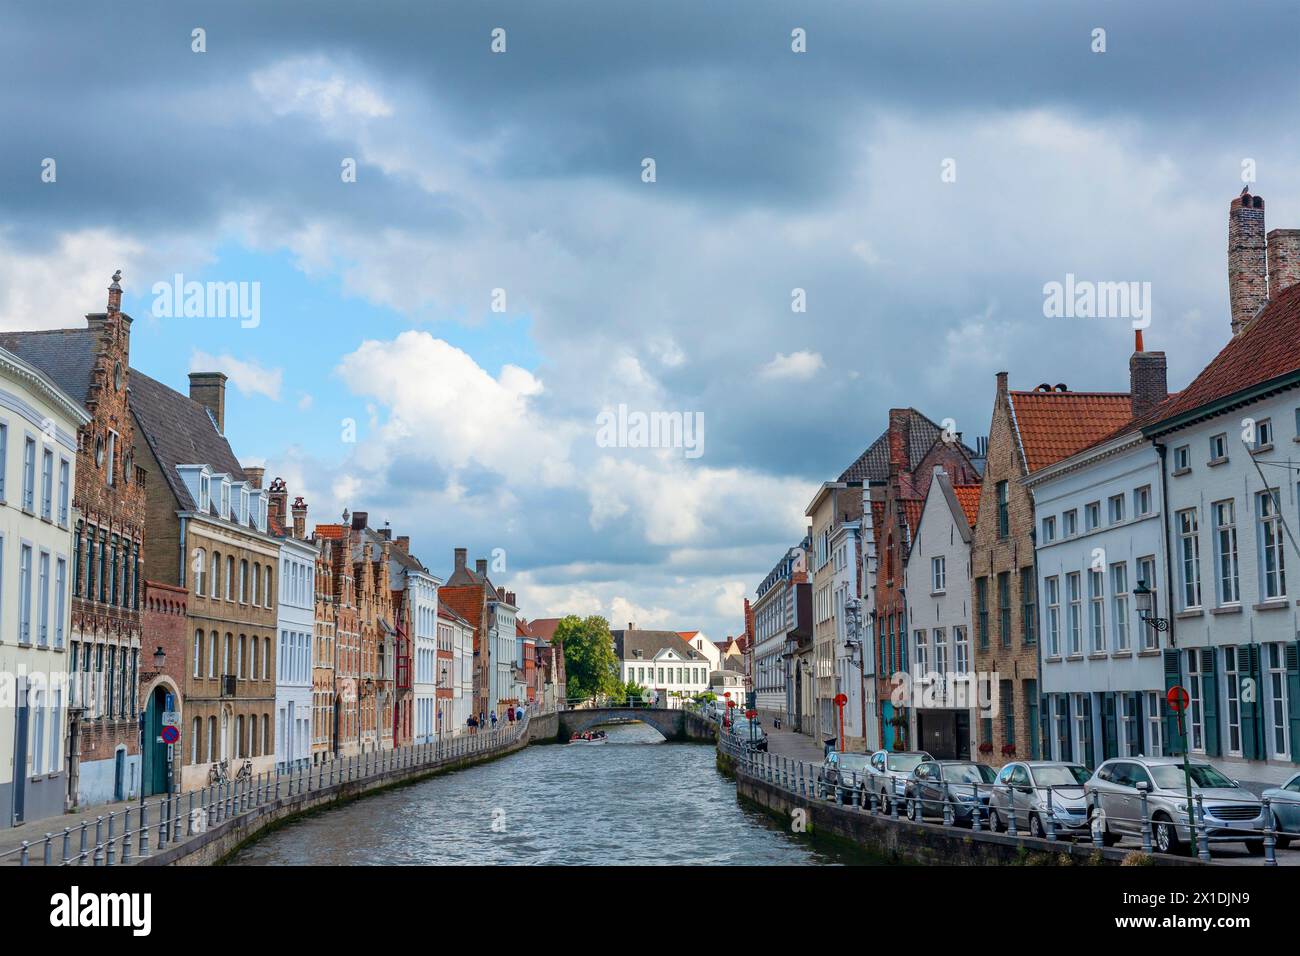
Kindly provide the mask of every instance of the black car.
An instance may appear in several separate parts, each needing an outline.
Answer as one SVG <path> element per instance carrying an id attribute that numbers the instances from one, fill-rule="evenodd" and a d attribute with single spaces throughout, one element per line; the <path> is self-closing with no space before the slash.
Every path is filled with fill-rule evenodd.
<path id="1" fill-rule="evenodd" d="M 855 790 L 860 793 L 865 780 L 869 758 L 869 754 L 832 751 L 819 769 L 817 779 L 817 795 L 824 799 L 834 799 L 842 803 L 852 803 Z"/>
<path id="2" fill-rule="evenodd" d="M 931 760 L 920 763 L 912 772 L 905 785 L 907 818 L 918 822 L 926 816 L 943 817 L 945 801 L 951 805 L 954 824 L 971 826 L 975 813 L 979 814 L 981 820 L 987 820 L 991 786 L 997 776 L 991 767 L 971 761 L 949 760 Z"/>

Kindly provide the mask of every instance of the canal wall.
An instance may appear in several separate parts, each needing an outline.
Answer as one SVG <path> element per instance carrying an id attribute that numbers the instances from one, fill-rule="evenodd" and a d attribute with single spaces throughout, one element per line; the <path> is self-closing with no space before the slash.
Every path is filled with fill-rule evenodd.
<path id="1" fill-rule="evenodd" d="M 738 797 L 798 831 L 801 826 L 815 838 L 828 837 L 848 841 L 887 862 L 903 864 L 958 865 L 1112 865 L 1206 866 L 1196 859 L 1113 848 L 1096 848 L 1090 842 L 1056 841 L 945 826 L 937 822 L 916 823 L 863 809 L 805 797 L 789 791 L 774 782 L 747 773 L 736 760 L 719 751 L 718 768 L 735 779 Z"/>
<path id="2" fill-rule="evenodd" d="M 558 731 L 558 713 L 530 716 L 526 730 L 519 738 L 498 748 L 412 766 L 391 768 L 361 778 L 276 797 L 210 826 L 204 832 L 195 834 L 148 857 L 134 860 L 135 865 L 163 866 L 170 865 L 211 865 L 221 863 L 245 844 L 298 817 L 393 788 L 411 784 L 428 778 L 501 758 L 535 743 L 553 743 Z"/>

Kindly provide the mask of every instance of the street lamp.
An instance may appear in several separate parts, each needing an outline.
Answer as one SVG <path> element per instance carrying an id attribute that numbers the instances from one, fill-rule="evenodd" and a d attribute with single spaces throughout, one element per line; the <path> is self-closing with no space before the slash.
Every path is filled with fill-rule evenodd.
<path id="1" fill-rule="evenodd" d="M 1146 580 L 1139 580 L 1133 592 L 1139 619 L 1152 627 L 1158 632 L 1168 631 L 1170 623 L 1168 618 L 1161 618 L 1156 615 L 1156 594 L 1147 585 Z"/>

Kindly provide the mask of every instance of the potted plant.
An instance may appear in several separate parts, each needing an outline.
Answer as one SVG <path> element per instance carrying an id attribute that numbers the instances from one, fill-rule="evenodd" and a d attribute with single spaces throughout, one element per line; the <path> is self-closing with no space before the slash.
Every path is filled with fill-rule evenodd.
<path id="1" fill-rule="evenodd" d="M 1013 757 L 1016 753 L 1016 749 L 1014 744 L 1004 744 L 1001 749 L 1001 755 L 1008 757 Z"/>
<path id="2" fill-rule="evenodd" d="M 990 742 L 981 742 L 978 748 L 979 752 L 982 753 L 989 754 L 993 752 L 993 744 Z"/>

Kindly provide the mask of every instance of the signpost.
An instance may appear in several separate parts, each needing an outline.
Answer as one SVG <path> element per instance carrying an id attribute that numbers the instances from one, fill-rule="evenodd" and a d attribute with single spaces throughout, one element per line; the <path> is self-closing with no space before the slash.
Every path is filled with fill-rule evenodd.
<path id="1" fill-rule="evenodd" d="M 842 753 L 845 749 L 844 726 L 844 707 L 847 702 L 847 695 L 840 693 L 834 697 L 834 702 L 838 710 L 839 722 L 839 748 Z"/>
<path id="2" fill-rule="evenodd" d="M 180 737 L 180 733 L 177 727 L 169 724 L 164 726 L 161 732 L 160 739 L 169 746 L 177 743 Z"/>
<path id="3" fill-rule="evenodd" d="M 1183 740 L 1183 767 L 1189 826 L 1189 834 L 1191 835 L 1194 849 L 1199 849 L 1196 845 L 1198 841 L 1192 796 L 1189 761 L 1190 742 L 1185 727 L 1184 714 L 1190 702 L 1189 692 L 1179 684 L 1169 688 L 1166 697 L 1168 705 L 1176 712 L 1178 731 Z"/>

